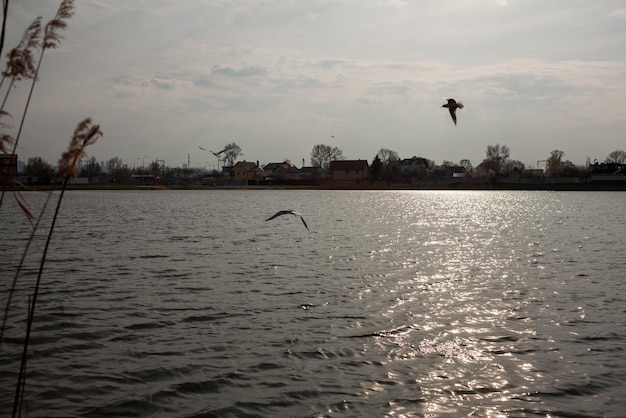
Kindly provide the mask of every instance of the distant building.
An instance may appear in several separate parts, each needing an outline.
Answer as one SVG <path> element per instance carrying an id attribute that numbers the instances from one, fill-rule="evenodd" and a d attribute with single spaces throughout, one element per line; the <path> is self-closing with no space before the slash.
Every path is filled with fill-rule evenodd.
<path id="1" fill-rule="evenodd" d="M 0 154 L 0 183 L 4 183 L 11 182 L 16 177 L 17 173 L 17 154 Z"/>
<path id="2" fill-rule="evenodd" d="M 243 161 L 239 161 L 233 166 L 231 170 L 232 176 L 235 181 L 244 181 L 248 182 L 253 181 L 258 181 L 262 180 L 263 174 L 263 170 L 258 166 L 258 162 L 256 163 Z"/>
<path id="3" fill-rule="evenodd" d="M 329 168 L 329 172 L 332 180 L 363 180 L 369 175 L 369 166 L 367 160 L 335 160 L 330 162 Z"/>
<path id="4" fill-rule="evenodd" d="M 596 163 L 591 166 L 591 171 L 593 175 L 626 175 L 626 164 L 614 163 Z"/>
<path id="5" fill-rule="evenodd" d="M 412 158 L 404 159 L 400 162 L 400 173 L 402 177 L 416 177 L 421 178 L 426 177 L 428 172 L 429 166 L 429 161 L 425 158 L 413 156 Z"/>
<path id="6" fill-rule="evenodd" d="M 281 163 L 269 163 L 263 166 L 264 175 L 267 180 L 294 180 L 298 179 L 300 175 L 300 171 L 293 165 L 287 162 L 283 162 Z"/>
<path id="7" fill-rule="evenodd" d="M 445 166 L 435 167 L 432 171 L 432 176 L 435 178 L 444 179 L 448 178 L 459 177 L 458 174 L 465 173 L 466 169 L 463 167 L 454 165 L 456 166 Z"/>
<path id="8" fill-rule="evenodd" d="M 157 183 L 156 178 L 152 175 L 138 175 L 136 174 L 131 176 L 131 182 L 137 184 L 155 184 Z"/>
<path id="9" fill-rule="evenodd" d="M 320 167 L 313 167 L 305 166 L 307 167 L 302 166 L 300 170 L 300 179 L 321 179 L 325 178 L 325 174 L 322 168 Z"/>

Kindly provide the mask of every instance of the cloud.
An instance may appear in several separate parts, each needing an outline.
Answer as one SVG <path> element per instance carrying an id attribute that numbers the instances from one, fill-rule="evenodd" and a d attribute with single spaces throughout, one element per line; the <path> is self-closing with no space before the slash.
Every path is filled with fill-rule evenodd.
<path id="1" fill-rule="evenodd" d="M 477 149 L 474 159 L 482 157 L 485 142 L 504 135 L 525 144 L 524 136 L 537 136 L 540 145 L 568 137 L 581 154 L 587 137 L 581 133 L 597 131 L 599 137 L 617 137 L 623 130 L 626 63 L 622 49 L 626 38 L 621 22 L 626 18 L 626 11 L 619 2 L 578 2 L 575 8 L 567 1 L 446 0 L 436 1 L 360 0 L 288 2 L 277 0 L 217 0 L 205 3 L 194 0 L 139 0 L 118 3 L 102 0 L 79 1 L 59 51 L 45 57 L 30 117 L 31 137 L 67 136 L 61 129 L 50 133 L 42 121 L 73 127 L 78 116 L 89 111 L 108 133 L 130 138 L 110 152 L 144 155 L 145 148 L 166 150 L 173 135 L 180 137 L 175 152 L 185 148 L 185 137 L 211 136 L 241 143 L 247 156 L 267 161 L 286 156 L 266 157 L 276 144 L 289 143 L 294 153 L 307 154 L 313 141 L 334 130 L 347 157 L 360 158 L 379 150 L 382 131 L 389 146 L 413 155 L 423 151 L 428 158 L 456 159 L 461 147 L 444 145 L 463 136 L 463 146 Z M 35 16 L 52 16 L 58 4 L 31 0 L 16 3 L 10 14 L 8 48 Z M 442 96 L 460 97 L 467 105 L 458 129 L 450 131 L 449 117 L 440 108 Z M 416 131 L 423 139 L 415 144 Z"/>
<path id="2" fill-rule="evenodd" d="M 379 106 L 384 104 L 384 102 L 378 98 L 372 97 L 360 97 L 355 100 L 355 103 L 371 106 Z"/>
<path id="3" fill-rule="evenodd" d="M 215 64 L 212 68 L 212 73 L 232 77 L 250 77 L 263 76 L 267 74 L 267 70 L 258 66 L 247 66 L 237 69 L 233 67 L 223 67 Z"/>
<path id="4" fill-rule="evenodd" d="M 168 91 L 172 91 L 178 89 L 191 87 L 192 83 L 186 80 L 172 79 L 157 78 L 153 78 L 149 81 L 152 85 L 162 90 Z"/>
<path id="5" fill-rule="evenodd" d="M 610 12 L 609 15 L 611 17 L 617 19 L 626 20 L 626 9 L 622 8 L 621 9 L 617 9 Z"/>

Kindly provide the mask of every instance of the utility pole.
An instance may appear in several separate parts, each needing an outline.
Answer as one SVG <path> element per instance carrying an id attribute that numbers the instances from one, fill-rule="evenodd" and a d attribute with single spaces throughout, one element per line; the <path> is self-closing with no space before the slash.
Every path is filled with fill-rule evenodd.
<path id="1" fill-rule="evenodd" d="M 190 169 L 190 153 L 188 153 L 188 161 L 187 168 Z"/>

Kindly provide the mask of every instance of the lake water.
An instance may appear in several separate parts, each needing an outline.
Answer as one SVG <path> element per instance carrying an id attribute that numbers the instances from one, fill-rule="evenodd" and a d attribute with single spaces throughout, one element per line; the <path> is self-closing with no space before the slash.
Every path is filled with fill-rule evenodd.
<path id="1" fill-rule="evenodd" d="M 623 416 L 626 409 L 626 226 L 625 221 L 626 193 L 582 192 L 226 190 L 164 191 L 77 191 L 66 193 L 46 267 L 31 337 L 26 394 L 28 416 L 249 417 L 257 416 L 312 417 L 412 416 L 425 417 L 567 416 L 572 417 Z M 11 411 L 27 298 L 41 251 L 43 231 L 35 242 L 14 299 L 8 329 L 0 351 L 0 411 Z M 29 229 L 11 198 L 4 201 L 0 245 L 2 307 Z M 310 231 L 295 216 L 284 216 L 265 222 L 275 211 L 292 208 L 302 212 Z M 37 208 L 44 196 L 31 191 L 24 196 Z"/>

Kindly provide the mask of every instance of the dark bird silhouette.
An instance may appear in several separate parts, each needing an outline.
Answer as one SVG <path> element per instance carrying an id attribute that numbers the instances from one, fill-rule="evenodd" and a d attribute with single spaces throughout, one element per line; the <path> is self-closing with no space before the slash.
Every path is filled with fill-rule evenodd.
<path id="1" fill-rule="evenodd" d="M 453 121 L 456 127 L 457 123 L 456 110 L 459 109 L 463 109 L 464 106 L 462 102 L 458 102 L 454 99 L 450 98 L 447 98 L 447 104 L 445 104 L 441 107 L 448 108 L 449 112 Z"/>
<path id="2" fill-rule="evenodd" d="M 224 149 L 216 153 L 210 150 L 204 148 L 200 146 L 198 146 L 199 149 L 210 152 L 214 155 L 219 158 L 219 155 L 225 152 L 226 150 Z"/>
<path id="3" fill-rule="evenodd" d="M 307 228 L 308 231 L 309 229 L 305 221 L 300 213 L 294 210 L 283 210 L 278 212 L 272 216 L 266 219 L 266 221 L 269 221 L 283 215 L 293 215 L 299 217 L 306 228 Z"/>

